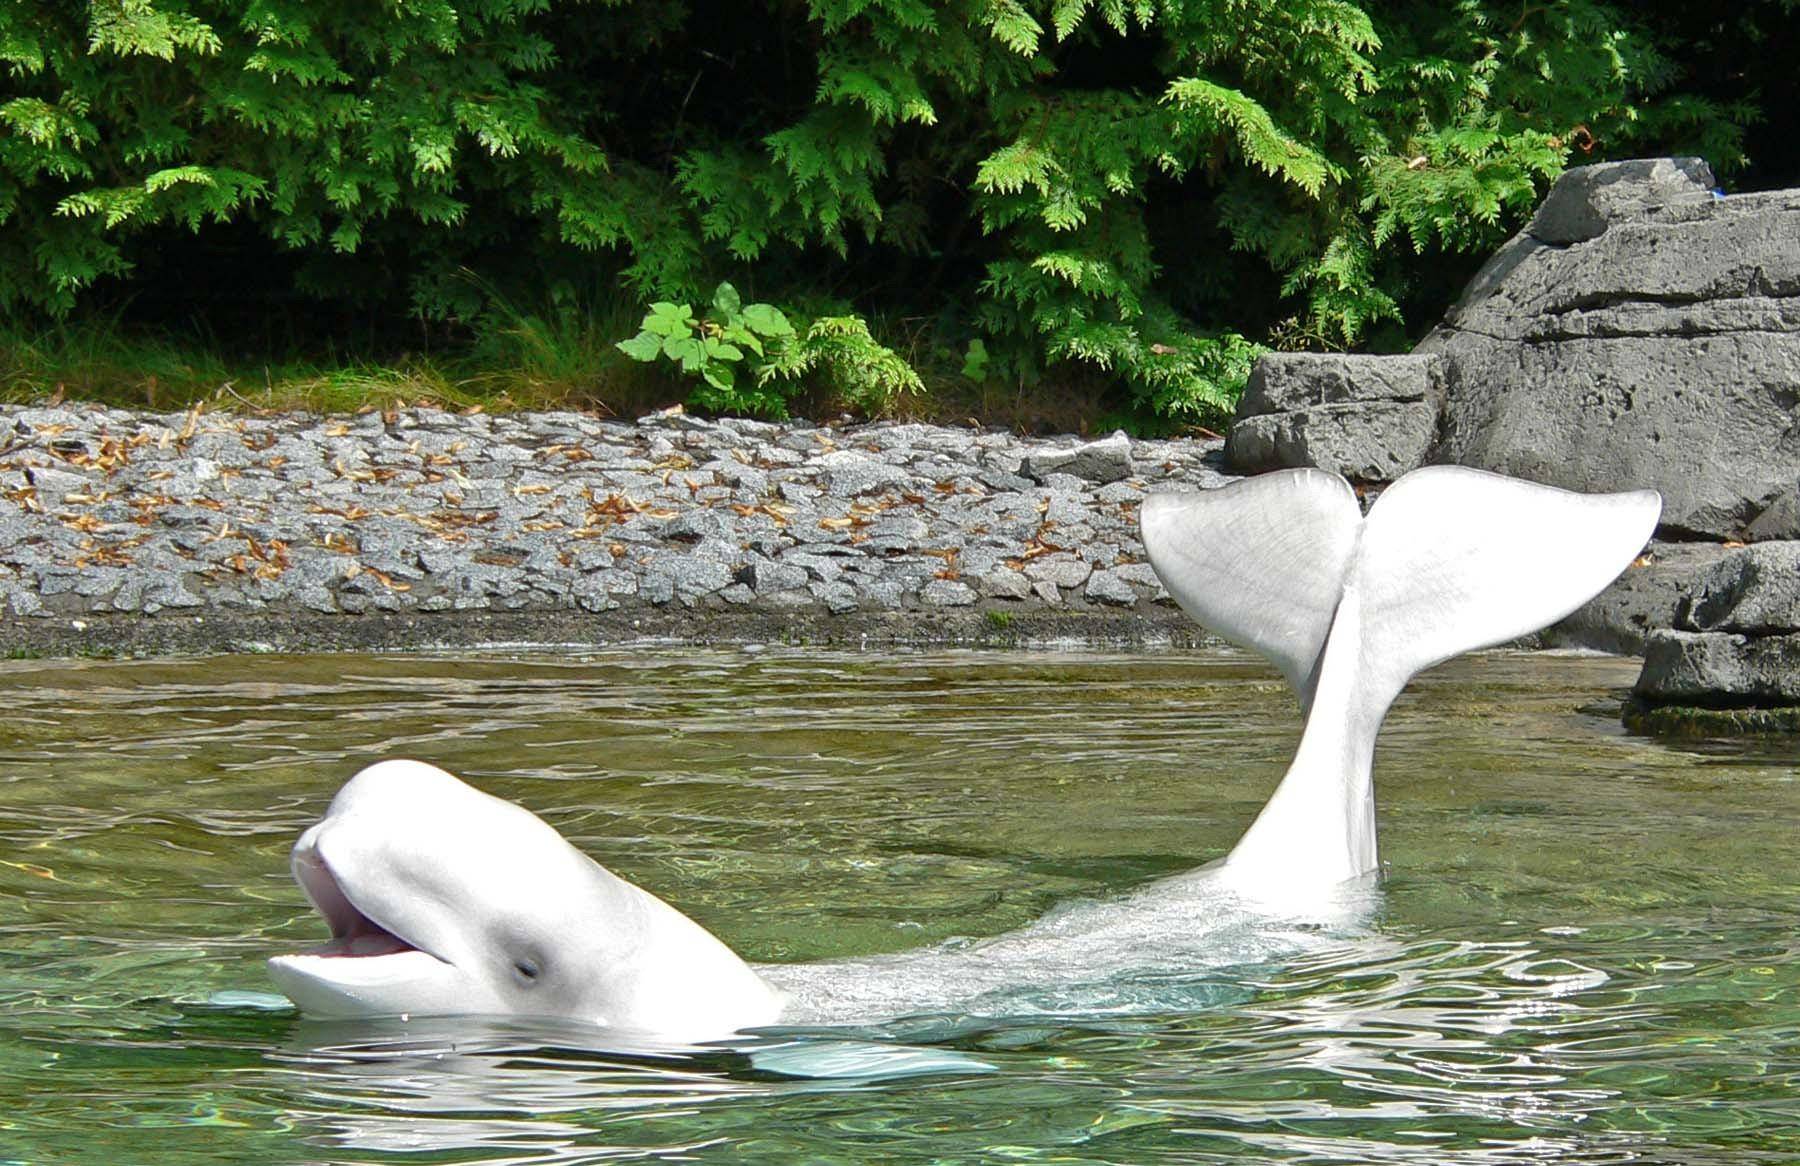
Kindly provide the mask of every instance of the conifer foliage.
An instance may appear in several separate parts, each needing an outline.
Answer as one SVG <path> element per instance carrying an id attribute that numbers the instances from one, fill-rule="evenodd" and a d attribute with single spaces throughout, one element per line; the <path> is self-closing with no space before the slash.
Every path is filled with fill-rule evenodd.
<path id="1" fill-rule="evenodd" d="M 724 278 L 814 321 L 770 377 L 823 368 L 869 333 L 849 311 L 900 321 L 947 351 L 983 341 L 987 369 L 1025 380 L 1062 365 L 1104 371 L 1135 410 L 1179 420 L 1227 407 L 1264 343 L 1355 346 L 1392 321 L 1434 254 L 1490 248 L 1568 163 L 1649 152 L 1695 151 L 1729 171 L 1753 110 L 1680 93 L 1680 73 L 1626 5 L 1318 0 L 791 0 L 777 4 L 546 0 L 90 0 L 9 0 L 0 18 L 0 307 L 64 314 L 95 286 L 122 280 L 177 233 L 233 228 L 306 260 L 301 277 L 318 293 L 376 295 L 383 311 L 452 318 L 472 311 L 472 288 L 522 289 L 598 271 L 640 303 L 706 302 Z M 729 395 L 728 361 L 711 361 L 710 389 Z M 884 366 L 880 398 L 917 381 Z"/>

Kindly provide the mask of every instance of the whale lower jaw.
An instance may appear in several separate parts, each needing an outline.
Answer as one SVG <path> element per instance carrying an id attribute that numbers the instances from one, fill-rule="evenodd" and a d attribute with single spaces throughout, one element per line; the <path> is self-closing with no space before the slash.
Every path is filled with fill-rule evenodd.
<path id="1" fill-rule="evenodd" d="M 778 1022 L 784 1005 L 776 992 L 717 938 L 658 898 L 603 869 L 529 811 L 488 795 L 425 763 L 398 759 L 371 765 L 344 783 L 323 818 L 303 832 L 291 852 L 293 877 L 331 934 L 323 944 L 269 959 L 273 982 L 308 1016 L 330 1019 L 474 1015 L 563 1019 L 649 1039 L 697 1043 Z"/>
<path id="2" fill-rule="evenodd" d="M 648 1027 L 613 1024 L 605 1016 L 572 1016 L 555 1011 L 536 1013 L 509 1004 L 448 963 L 415 948 L 384 955 L 346 956 L 306 953 L 277 956 L 267 960 L 267 972 L 283 994 L 309 1019 L 332 1021 L 471 1016 L 581 1023 L 605 1030 L 609 1048 L 650 1052 L 692 1051 L 748 1030 L 773 1025 L 781 1018 L 782 1006 L 772 993 L 768 1007 L 728 1020 L 694 1016 L 692 1023 Z"/>
<path id="3" fill-rule="evenodd" d="M 307 1015 L 327 1019 L 342 1019 L 405 1015 L 443 1015 L 504 1010 L 500 1001 L 491 998 L 457 968 L 425 952 L 410 948 L 379 955 L 346 955 L 299 953 L 269 958 L 267 970 L 281 991 Z"/>

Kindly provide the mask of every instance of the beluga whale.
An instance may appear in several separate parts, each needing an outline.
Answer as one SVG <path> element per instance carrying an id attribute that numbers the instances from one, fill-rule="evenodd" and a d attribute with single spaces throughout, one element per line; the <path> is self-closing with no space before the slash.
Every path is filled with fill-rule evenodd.
<path id="1" fill-rule="evenodd" d="M 1375 739 L 1388 709 L 1412 675 L 1461 653 L 1510 641 L 1554 623 L 1598 593 L 1634 559 L 1654 530 L 1662 503 L 1653 491 L 1585 495 L 1461 467 L 1426 467 L 1399 478 L 1366 513 L 1343 477 L 1309 468 L 1275 472 L 1206 492 L 1153 494 L 1141 505 L 1140 527 L 1150 563 L 1176 602 L 1207 629 L 1270 660 L 1296 692 L 1305 723 L 1293 762 L 1256 818 L 1225 857 L 1115 899 L 1065 906 L 1024 929 L 991 939 L 871 958 L 753 967 L 672 905 L 601 867 L 534 814 L 419 760 L 384 760 L 353 775 L 292 850 L 293 875 L 332 935 L 321 947 L 268 960 L 270 976 L 304 1014 L 324 1018 L 491 1015 L 575 1020 L 638 1042 L 685 1047 L 771 1027 L 876 1022 L 925 1011 L 1000 1012 L 1023 1006 L 1011 987 L 1076 984 L 1099 969 L 1132 969 L 1147 960 L 1232 962 L 1257 919 L 1304 919 L 1322 912 L 1378 869 L 1373 773 Z"/>

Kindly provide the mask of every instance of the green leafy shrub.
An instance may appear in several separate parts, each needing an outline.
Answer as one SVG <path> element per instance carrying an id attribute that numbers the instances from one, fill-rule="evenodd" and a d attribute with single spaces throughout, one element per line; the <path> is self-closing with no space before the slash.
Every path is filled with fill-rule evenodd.
<path id="1" fill-rule="evenodd" d="M 796 331 L 781 310 L 764 302 L 745 305 L 731 283 L 721 283 L 716 290 L 708 317 L 698 318 L 687 304 L 664 301 L 651 304 L 636 335 L 617 344 L 617 348 L 632 359 L 649 364 L 664 359 L 676 363 L 683 373 L 700 377 L 702 382 L 690 395 L 690 403 L 719 412 L 743 412 L 778 417 L 787 416 L 788 397 L 770 386 L 761 372 L 768 358 L 790 346 Z M 739 367 L 747 367 L 751 374 L 740 383 Z"/>
<path id="2" fill-rule="evenodd" d="M 484 309 L 464 270 L 513 296 L 556 279 L 612 281 L 636 302 L 693 303 L 727 270 L 753 269 L 760 291 L 776 303 L 846 303 L 873 319 L 924 320 L 957 351 L 974 338 L 1018 381 L 1103 373 L 1129 408 L 1169 420 L 1209 418 L 1230 407 L 1261 344 L 1356 345 L 1443 301 L 1444 255 L 1491 249 L 1569 163 L 1650 152 L 1700 152 L 1726 171 L 1742 162 L 1741 131 L 1755 113 L 1738 98 L 1691 93 L 1656 29 L 1678 27 L 1674 8 L 1570 0 L 1556 5 L 1326 0 L 816 0 L 779 4 L 582 4 L 552 0 L 410 0 L 404 5 L 321 0 L 11 0 L 0 11 L 0 308 L 66 314 L 97 285 L 154 301 L 161 290 L 220 284 L 219 297 L 287 305 L 290 282 L 388 317 L 469 322 Z M 686 315 L 658 317 L 657 355 L 690 370 L 708 407 L 777 413 L 808 378 L 824 378 L 862 408 L 914 389 L 901 361 L 849 315 L 817 320 L 749 376 L 754 350 Z M 1758 13 L 1786 0 L 1746 0 Z"/>
<path id="3" fill-rule="evenodd" d="M 717 287 L 708 316 L 699 318 L 687 304 L 664 301 L 651 304 L 636 335 L 616 345 L 621 352 L 642 363 L 673 362 L 686 374 L 700 378 L 688 401 L 709 411 L 750 413 L 779 418 L 787 416 L 792 399 L 810 385 L 828 396 L 874 416 L 890 412 L 906 394 L 923 390 L 918 374 L 896 353 L 874 340 L 860 316 L 821 317 L 799 332 L 780 309 L 765 303 L 745 304 L 730 282 Z"/>

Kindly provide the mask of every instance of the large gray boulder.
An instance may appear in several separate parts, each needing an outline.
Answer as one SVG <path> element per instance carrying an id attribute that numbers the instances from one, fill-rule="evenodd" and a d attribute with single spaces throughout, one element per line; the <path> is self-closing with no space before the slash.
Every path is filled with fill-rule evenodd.
<path id="1" fill-rule="evenodd" d="M 1442 361 L 1436 356 L 1383 356 L 1289 353 L 1264 356 L 1255 366 L 1227 441 L 1226 458 L 1239 471 L 1254 472 L 1303 465 L 1317 466 L 1359 481 L 1389 481 L 1422 464 L 1434 441 L 1442 392 Z"/>
<path id="2" fill-rule="evenodd" d="M 1633 692 L 1650 704 L 1715 706 L 1721 705 L 1778 706 L 1800 703 L 1800 634 L 1757 637 L 1718 632 L 1696 633 L 1667 629 L 1651 636 L 1646 647 L 1645 664 Z"/>
<path id="3" fill-rule="evenodd" d="M 1656 158 L 1631 160 L 1572 168 L 1560 177 L 1534 215 L 1525 232 L 1531 239 L 1553 246 L 1564 246 L 1597 238 L 1614 222 L 1652 214 L 1670 204 L 1710 198 L 1715 182 L 1709 167 L 1698 158 Z"/>
<path id="4" fill-rule="evenodd" d="M 1458 463 L 1587 492 L 1653 486 L 1665 496 L 1662 531 L 1678 537 L 1779 539 L 1800 537 L 1800 190 L 1721 197 L 1705 164 L 1695 159 L 1653 159 L 1575 168 L 1561 176 L 1529 225 L 1486 264 L 1446 318 L 1407 358 L 1265 356 L 1256 374 L 1282 392 L 1246 392 L 1226 455 L 1241 470 L 1313 463 L 1377 480 L 1397 476 L 1421 462 Z M 1418 376 L 1428 366 L 1430 386 L 1410 412 L 1398 409 L 1392 385 Z"/>
<path id="5" fill-rule="evenodd" d="M 1711 733 L 1800 729 L 1794 706 L 1800 706 L 1800 542 L 1784 540 L 1733 550 L 1699 574 L 1674 616 L 1675 629 L 1652 632 L 1645 646 L 1645 662 L 1626 715 L 1628 724 L 1656 731 Z M 1737 715 L 1747 709 L 1775 710 L 1768 715 L 1748 718 Z M 1719 709 L 1732 710 L 1729 716 L 1713 715 Z"/>
<path id="6" fill-rule="evenodd" d="M 1651 485 L 1665 495 L 1664 531 L 1718 538 L 1742 535 L 1794 483 L 1800 459 L 1800 252 L 1800 191 L 1718 198 L 1704 164 L 1663 160 L 1579 168 L 1559 181 L 1532 224 L 1495 257 L 1420 350 L 1445 356 L 1450 377 L 1434 460 L 1464 464 L 1590 492 Z"/>
<path id="7" fill-rule="evenodd" d="M 1691 631 L 1716 631 L 1761 636 L 1800 632 L 1800 541 L 1767 543 L 1739 550 L 1712 566 L 1700 580 L 1693 593 L 1676 614 L 1675 626 Z"/>

